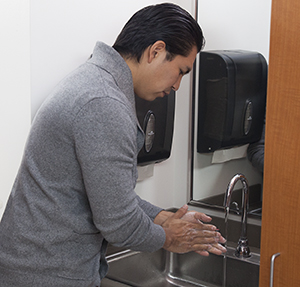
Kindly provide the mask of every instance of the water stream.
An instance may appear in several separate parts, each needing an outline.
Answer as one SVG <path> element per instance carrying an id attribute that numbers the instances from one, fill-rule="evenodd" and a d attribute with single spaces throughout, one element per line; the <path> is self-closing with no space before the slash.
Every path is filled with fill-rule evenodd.
<path id="1" fill-rule="evenodd" d="M 224 236 L 226 240 L 225 244 L 225 248 L 227 248 L 228 232 L 228 223 L 229 211 L 229 207 L 225 207 L 225 227 Z M 226 287 L 226 282 L 227 264 L 227 257 L 226 252 L 223 256 L 223 282 L 222 287 Z"/>

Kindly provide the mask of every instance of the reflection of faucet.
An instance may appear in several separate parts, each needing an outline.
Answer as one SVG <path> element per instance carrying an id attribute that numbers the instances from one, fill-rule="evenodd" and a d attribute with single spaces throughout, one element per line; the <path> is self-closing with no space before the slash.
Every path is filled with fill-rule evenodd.
<path id="1" fill-rule="evenodd" d="M 224 205 L 227 212 L 229 212 L 229 209 L 232 192 L 235 185 L 239 180 L 241 181 L 243 186 L 242 193 L 242 207 L 241 230 L 241 234 L 236 251 L 236 253 L 235 253 L 237 257 L 249 257 L 251 256 L 250 251 L 250 249 L 248 245 L 247 232 L 247 215 L 249 204 L 248 202 L 249 198 L 249 189 L 247 180 L 243 174 L 236 174 L 231 180 L 228 185 L 225 196 L 224 201 Z"/>

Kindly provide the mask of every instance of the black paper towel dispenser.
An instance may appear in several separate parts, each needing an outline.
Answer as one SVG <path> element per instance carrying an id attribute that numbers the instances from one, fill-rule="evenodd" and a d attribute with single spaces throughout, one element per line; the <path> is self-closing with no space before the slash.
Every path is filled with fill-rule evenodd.
<path id="1" fill-rule="evenodd" d="M 153 101 L 147 101 L 135 96 L 137 117 L 141 126 L 145 133 L 145 143 L 138 155 L 138 165 L 145 165 L 153 163 L 157 163 L 167 159 L 170 156 L 171 152 L 173 133 L 175 105 L 175 92 L 171 91 L 169 95 L 167 95 L 162 98 L 158 98 Z"/>
<path id="2" fill-rule="evenodd" d="M 199 84 L 198 107 L 198 122 L 197 151 L 200 153 L 208 153 L 216 150 L 258 141 L 261 136 L 264 123 L 266 99 L 267 79 L 267 64 L 265 58 L 260 54 L 256 52 L 239 50 L 219 50 L 217 51 L 204 51 L 200 53 L 200 67 Z"/>

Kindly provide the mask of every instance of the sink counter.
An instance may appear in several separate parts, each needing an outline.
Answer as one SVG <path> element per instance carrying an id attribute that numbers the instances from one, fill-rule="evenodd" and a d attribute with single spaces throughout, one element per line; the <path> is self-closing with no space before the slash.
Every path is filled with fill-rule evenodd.
<path id="1" fill-rule="evenodd" d="M 147 253 L 128 250 L 108 257 L 110 267 L 105 284 L 100 287 L 119 287 L 123 286 L 148 287 L 179 287 L 221 287 L 223 282 L 223 264 L 224 260 L 223 256 L 217 256 L 213 254 L 207 257 L 205 257 L 193 252 L 184 254 L 175 254 L 161 249 L 153 253 Z M 234 248 L 228 247 L 228 255 L 226 259 L 226 287 L 257 287 L 259 278 L 259 254 L 254 254 L 248 259 L 238 259 L 233 256 Z M 117 286 L 118 282 L 122 282 L 122 284 Z"/>
<path id="2" fill-rule="evenodd" d="M 226 262 L 226 287 L 258 287 L 259 281 L 260 254 L 260 230 L 261 226 L 258 224 L 248 224 L 248 234 L 250 249 L 252 254 L 250 258 L 236 258 L 234 254 L 235 252 L 240 233 L 241 226 L 239 221 L 229 220 L 228 225 L 228 237 L 226 258 L 212 254 L 208 257 L 202 256 L 194 252 L 183 254 L 176 254 L 161 249 L 153 253 L 140 252 L 129 250 L 115 250 L 112 246 L 113 252 L 108 251 L 107 259 L 110 267 L 106 279 L 103 280 L 101 287 L 126 287 L 130 286 L 141 287 L 197 287 L 219 287 L 223 286 L 224 276 L 224 262 Z M 224 231 L 224 219 L 213 216 L 212 223 L 219 227 L 222 234 Z"/>

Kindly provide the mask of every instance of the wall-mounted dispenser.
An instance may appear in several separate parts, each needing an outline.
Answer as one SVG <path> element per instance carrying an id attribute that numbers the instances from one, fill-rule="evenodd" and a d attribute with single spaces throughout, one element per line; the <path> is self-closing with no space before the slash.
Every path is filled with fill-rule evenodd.
<path id="1" fill-rule="evenodd" d="M 204 51 L 200 53 L 200 67 L 199 84 L 198 107 L 198 122 L 197 151 L 200 153 L 208 153 L 220 149 L 254 142 L 259 140 L 261 136 L 264 123 L 266 99 L 267 79 L 267 64 L 265 58 L 260 54 L 256 52 L 237 50 L 220 50 L 216 51 Z"/>
<path id="2" fill-rule="evenodd" d="M 138 165 L 145 165 L 153 163 L 157 163 L 167 159 L 170 156 L 171 152 L 173 133 L 175 105 L 175 92 L 171 90 L 171 93 L 162 98 L 158 98 L 153 101 L 146 101 L 136 96 L 136 109 L 139 122 L 145 133 L 145 143 L 138 156 Z"/>

